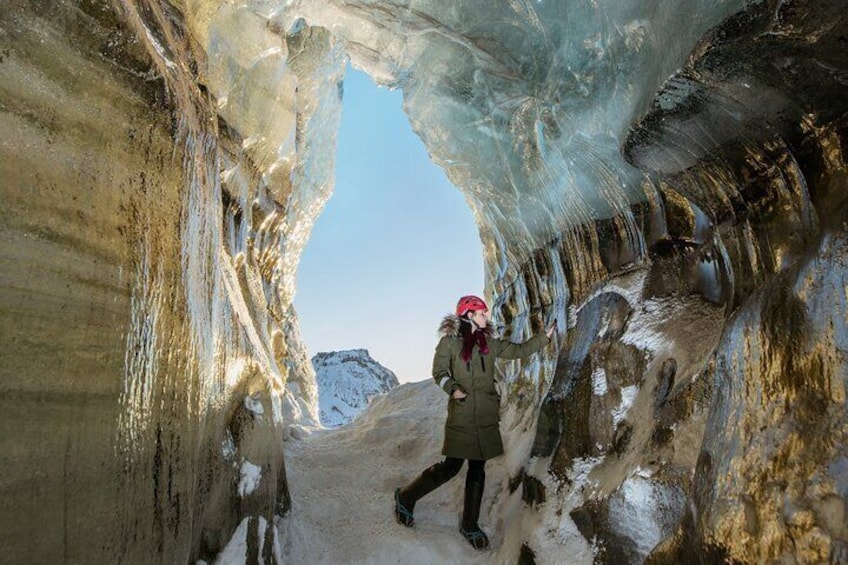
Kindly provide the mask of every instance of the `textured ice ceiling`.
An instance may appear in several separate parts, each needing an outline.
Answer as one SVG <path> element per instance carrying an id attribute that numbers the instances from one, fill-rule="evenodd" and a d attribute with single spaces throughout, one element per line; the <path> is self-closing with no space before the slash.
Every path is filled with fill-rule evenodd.
<path id="1" fill-rule="evenodd" d="M 630 127 L 646 110 L 655 93 L 682 63 L 704 32 L 744 5 L 739 1 L 639 3 L 607 1 L 583 2 L 306 2 L 188 3 L 190 27 L 208 56 L 206 83 L 218 102 L 220 115 L 249 142 L 255 160 L 268 176 L 292 159 L 297 141 L 293 132 L 326 125 L 326 118 L 339 110 L 334 84 L 341 81 L 344 56 L 383 85 L 403 89 L 405 110 L 435 163 L 444 167 L 453 183 L 463 190 L 478 218 L 491 259 L 518 258 L 576 224 L 608 216 L 645 197 L 646 175 L 626 162 L 621 149 Z M 306 161 L 303 172 L 325 199 L 330 189 L 333 153 L 328 142 Z M 303 50 L 301 42 L 325 29 L 331 34 L 326 49 Z M 303 108 L 303 97 L 309 96 L 310 123 L 294 124 L 293 108 Z M 309 82 L 298 81 L 289 70 L 294 65 L 309 65 Z M 314 200 L 308 212 L 321 210 Z"/>

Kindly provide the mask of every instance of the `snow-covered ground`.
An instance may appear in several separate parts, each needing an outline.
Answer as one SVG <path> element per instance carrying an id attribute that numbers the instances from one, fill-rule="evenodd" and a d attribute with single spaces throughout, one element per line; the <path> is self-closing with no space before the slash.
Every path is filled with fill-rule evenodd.
<path id="1" fill-rule="evenodd" d="M 286 563 L 369 563 L 380 564 L 403 563 L 429 564 L 489 562 L 485 554 L 479 554 L 462 539 L 457 529 L 459 518 L 464 473 L 416 504 L 416 528 L 408 529 L 395 522 L 393 511 L 393 490 L 411 480 L 426 467 L 440 460 L 441 429 L 446 411 L 447 396 L 431 381 L 402 385 L 373 400 L 367 411 L 351 425 L 337 430 L 318 430 L 303 440 L 290 440 L 287 445 L 287 469 L 293 504 L 292 510 L 285 522 Z"/>
<path id="2" fill-rule="evenodd" d="M 556 531 L 537 532 L 534 538 L 571 537 L 576 551 L 569 552 L 569 564 L 591 563 L 592 551 L 573 526 L 566 511 L 562 517 L 547 516 L 555 508 L 545 508 L 545 515 L 532 518 L 522 528 L 516 519 L 524 509 L 520 488 L 510 495 L 508 489 L 507 456 L 488 461 L 486 468 L 487 478 L 480 524 L 489 534 L 493 547 L 481 552 L 473 549 L 458 533 L 462 502 L 465 468 L 451 481 L 418 502 L 415 509 L 416 527 L 408 529 L 398 524 L 393 516 L 393 491 L 416 477 L 423 469 L 441 459 L 442 429 L 446 412 L 447 396 L 431 381 L 401 385 L 374 399 L 365 411 L 351 425 L 338 429 L 316 430 L 303 439 L 291 439 L 286 443 L 287 469 L 293 504 L 292 511 L 281 523 L 285 563 L 376 564 L 515 563 L 528 526 L 534 530 L 540 520 L 552 525 Z M 559 539 L 551 549 L 559 553 L 572 544 Z M 550 554 L 542 550 L 537 563 L 552 563 Z M 508 522 L 514 524 L 507 533 L 503 525 Z"/>

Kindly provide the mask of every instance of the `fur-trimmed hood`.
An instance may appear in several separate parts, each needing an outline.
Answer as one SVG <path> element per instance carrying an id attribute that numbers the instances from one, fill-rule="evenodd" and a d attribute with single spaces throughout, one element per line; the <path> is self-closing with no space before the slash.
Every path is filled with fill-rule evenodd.
<path id="1" fill-rule="evenodd" d="M 460 324 L 462 323 L 459 317 L 454 314 L 448 314 L 443 319 L 439 327 L 438 332 L 440 336 L 457 337 L 460 335 Z M 483 330 L 487 339 L 494 336 L 494 327 L 490 321 Z"/>

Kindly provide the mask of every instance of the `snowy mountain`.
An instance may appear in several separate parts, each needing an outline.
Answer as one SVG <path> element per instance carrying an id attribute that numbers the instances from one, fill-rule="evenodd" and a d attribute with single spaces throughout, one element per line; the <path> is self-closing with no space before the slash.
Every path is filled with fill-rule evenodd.
<path id="1" fill-rule="evenodd" d="M 369 399 L 376 394 L 385 393 L 399 384 L 397 377 L 393 372 L 381 365 L 371 357 L 366 349 L 355 349 L 341 351 L 317 353 L 311 360 L 315 371 L 319 394 L 319 415 L 322 425 L 330 427 L 340 426 L 353 420 L 368 404 Z"/>

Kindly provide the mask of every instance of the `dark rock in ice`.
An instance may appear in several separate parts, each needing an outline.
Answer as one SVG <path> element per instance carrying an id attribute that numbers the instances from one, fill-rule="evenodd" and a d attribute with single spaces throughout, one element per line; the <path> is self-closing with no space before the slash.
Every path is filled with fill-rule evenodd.
<path id="1" fill-rule="evenodd" d="M 522 500 L 529 505 L 534 506 L 544 504 L 546 495 L 546 490 L 544 485 L 536 478 L 526 474 L 524 474 L 522 482 Z"/>
<path id="2" fill-rule="evenodd" d="M 521 547 L 518 560 L 516 565 L 536 565 L 536 556 L 532 549 L 524 542 Z"/>

